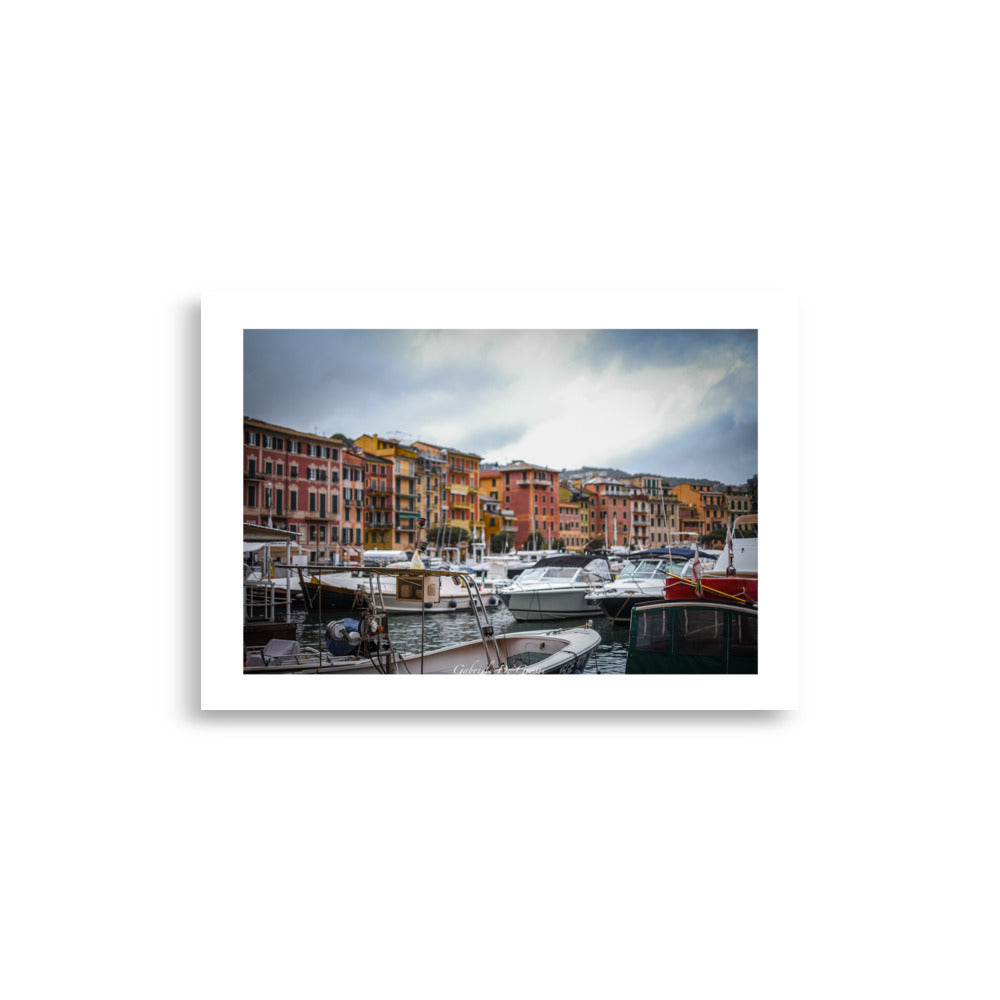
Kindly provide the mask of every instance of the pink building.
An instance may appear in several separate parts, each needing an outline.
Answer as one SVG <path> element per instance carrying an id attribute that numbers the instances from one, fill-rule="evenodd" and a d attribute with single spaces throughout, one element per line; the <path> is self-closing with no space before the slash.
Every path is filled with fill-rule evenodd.
<path id="1" fill-rule="evenodd" d="M 361 519 L 354 514 L 354 493 L 351 494 L 351 519 L 344 523 L 341 492 L 344 464 L 342 443 L 338 440 L 294 430 L 244 417 L 243 491 L 243 519 L 245 523 L 268 524 L 298 533 L 298 545 L 308 551 L 310 562 L 327 562 L 345 558 L 341 534 L 342 525 L 346 523 L 354 530 Z M 364 485 L 350 480 L 352 490 Z"/>
<path id="2" fill-rule="evenodd" d="M 523 547 L 533 532 L 542 536 L 539 548 L 549 548 L 560 536 L 559 491 L 559 476 L 555 470 L 522 462 L 516 462 L 492 471 L 492 475 L 499 475 L 499 485 L 504 508 L 513 511 L 514 529 L 514 544 L 519 548 Z"/>
<path id="3" fill-rule="evenodd" d="M 635 541 L 635 533 L 638 525 L 634 523 L 635 511 L 639 490 L 628 482 L 601 477 L 584 483 L 584 491 L 591 496 L 591 531 L 594 536 L 604 537 L 606 546 L 626 546 Z"/>

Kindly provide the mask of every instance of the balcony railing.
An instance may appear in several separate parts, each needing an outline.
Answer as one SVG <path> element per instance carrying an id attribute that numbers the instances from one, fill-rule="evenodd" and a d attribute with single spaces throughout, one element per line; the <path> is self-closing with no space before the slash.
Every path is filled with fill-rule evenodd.
<path id="1" fill-rule="evenodd" d="M 308 519 L 321 520 L 340 520 L 340 514 L 336 512 L 313 510 L 315 511 L 306 510 L 302 511 L 296 511 L 295 515 L 299 517 L 304 517 Z"/>

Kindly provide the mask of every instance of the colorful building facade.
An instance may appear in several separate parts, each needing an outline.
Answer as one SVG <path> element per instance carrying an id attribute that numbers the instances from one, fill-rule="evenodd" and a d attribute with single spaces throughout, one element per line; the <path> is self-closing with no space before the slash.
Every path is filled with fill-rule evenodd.
<path id="1" fill-rule="evenodd" d="M 340 440 L 307 433 L 245 417 L 243 455 L 243 523 L 262 524 L 297 532 L 299 547 L 306 551 L 310 562 L 337 562 L 345 558 L 341 537 L 342 518 L 341 485 L 343 469 L 343 446 Z"/>
<path id="2" fill-rule="evenodd" d="M 629 482 L 605 477 L 599 477 L 584 482 L 583 489 L 591 498 L 592 531 L 595 537 L 602 537 L 606 546 L 628 546 L 633 543 L 635 507 L 639 493 L 638 489 Z"/>
<path id="3" fill-rule="evenodd" d="M 371 550 L 390 550 L 394 548 L 394 489 L 393 460 L 361 451 L 365 467 L 365 503 L 364 548 Z"/>
<path id="4" fill-rule="evenodd" d="M 541 540 L 535 539 L 538 548 L 551 548 L 553 542 L 559 538 L 559 475 L 554 469 L 523 462 L 516 462 L 498 468 L 500 491 L 504 508 L 512 512 L 515 547 L 523 548 L 533 534 L 539 535 Z"/>
<path id="5" fill-rule="evenodd" d="M 396 440 L 372 435 L 363 435 L 355 440 L 355 445 L 365 452 L 381 459 L 391 460 L 393 467 L 393 535 L 392 549 L 416 550 L 419 540 L 421 516 L 417 500 L 418 452 Z"/>
<path id="6" fill-rule="evenodd" d="M 362 451 L 350 448 L 343 451 L 342 460 L 343 465 L 341 493 L 342 515 L 340 526 L 340 540 L 342 552 L 346 558 L 360 563 L 364 550 L 365 462 Z"/>
<path id="7" fill-rule="evenodd" d="M 445 485 L 446 523 L 451 528 L 464 530 L 468 536 L 468 544 L 459 541 L 460 558 L 464 560 L 469 557 L 473 545 L 485 543 L 479 499 L 480 489 L 479 473 L 481 457 L 473 453 L 468 453 L 449 448 L 446 453 L 447 461 L 447 472 Z M 456 534 L 456 538 L 462 538 L 462 534 Z"/>
<path id="8" fill-rule="evenodd" d="M 481 467 L 478 474 L 479 484 L 479 504 L 487 553 L 494 551 L 494 538 L 502 534 L 510 535 L 509 546 L 513 545 L 515 522 L 514 510 L 504 506 L 501 496 L 503 488 L 503 476 L 495 466 Z M 498 542 L 498 551 L 502 551 L 505 546 Z"/>
<path id="9" fill-rule="evenodd" d="M 536 547 L 581 550 L 598 538 L 608 546 L 661 547 L 682 532 L 706 533 L 726 527 L 733 517 L 758 511 L 756 496 L 743 489 L 728 489 L 718 484 L 678 482 L 650 474 L 621 480 L 603 474 L 560 484 L 556 470 L 527 462 L 484 467 L 478 454 L 423 442 L 363 435 L 354 443 L 299 431 L 244 417 L 243 521 L 294 531 L 310 563 L 357 561 L 365 548 L 414 550 L 427 547 L 428 532 L 437 529 L 436 548 L 460 548 L 459 557 L 466 560 L 480 545 L 489 553 L 492 539 L 507 531 L 515 548 L 524 548 L 534 532 Z"/>
<path id="10" fill-rule="evenodd" d="M 644 526 L 642 547 L 655 548 L 664 547 L 672 540 L 680 529 L 678 517 L 679 502 L 664 477 L 649 475 L 631 477 L 630 483 L 639 490 L 639 496 L 647 506 L 643 512 L 649 520 Z"/>

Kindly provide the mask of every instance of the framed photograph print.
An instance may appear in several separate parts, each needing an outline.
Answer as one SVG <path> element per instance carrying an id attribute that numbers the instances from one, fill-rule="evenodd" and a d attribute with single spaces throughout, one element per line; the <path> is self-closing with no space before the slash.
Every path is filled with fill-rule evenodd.
<path id="1" fill-rule="evenodd" d="M 798 706 L 798 357 L 796 305 L 778 295 L 745 292 L 373 290 L 314 292 L 206 292 L 202 302 L 202 709 L 455 710 L 790 709 Z M 242 588 L 236 588 L 236 556 L 243 551 Z"/>

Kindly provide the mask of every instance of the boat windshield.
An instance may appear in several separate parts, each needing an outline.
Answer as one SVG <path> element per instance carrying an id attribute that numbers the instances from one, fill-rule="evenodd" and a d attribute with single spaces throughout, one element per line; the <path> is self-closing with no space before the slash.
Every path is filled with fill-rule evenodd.
<path id="1" fill-rule="evenodd" d="M 517 583 L 528 582 L 563 580 L 572 580 L 579 571 L 579 567 L 565 566 L 550 566 L 548 567 L 535 567 L 524 570 L 517 578 Z"/>
<path id="2" fill-rule="evenodd" d="M 666 579 L 667 572 L 678 572 L 683 563 L 682 559 L 670 560 L 642 560 L 637 563 L 629 562 L 617 579 L 621 580 L 632 579 L 640 580 L 645 579 Z"/>
<path id="3" fill-rule="evenodd" d="M 683 563 L 682 567 L 675 566 L 669 571 L 674 575 L 685 577 L 693 577 L 693 558 Z M 711 570 L 716 566 L 716 559 L 701 557 L 700 562 L 702 573 Z"/>

